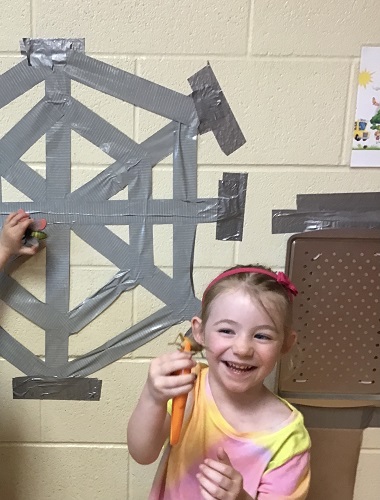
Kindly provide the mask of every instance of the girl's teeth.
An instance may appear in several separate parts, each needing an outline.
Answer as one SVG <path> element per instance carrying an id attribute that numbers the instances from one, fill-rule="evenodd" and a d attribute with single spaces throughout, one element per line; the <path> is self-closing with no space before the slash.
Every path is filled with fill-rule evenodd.
<path id="1" fill-rule="evenodd" d="M 249 371 L 254 368 L 250 366 L 241 366 L 226 362 L 227 366 L 232 369 L 234 370 L 243 371 Z"/>

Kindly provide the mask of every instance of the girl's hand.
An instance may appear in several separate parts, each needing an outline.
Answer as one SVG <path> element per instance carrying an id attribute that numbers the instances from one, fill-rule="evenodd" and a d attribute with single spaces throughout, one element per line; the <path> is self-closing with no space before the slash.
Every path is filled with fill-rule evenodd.
<path id="1" fill-rule="evenodd" d="M 168 400 L 176 396 L 190 392 L 193 387 L 196 377 L 194 373 L 177 375 L 174 373 L 180 370 L 193 368 L 196 364 L 192 358 L 192 354 L 188 352 L 177 351 L 158 357 L 151 362 L 146 386 L 149 393 L 156 403 L 166 404 Z"/>
<path id="2" fill-rule="evenodd" d="M 8 215 L 0 234 L 0 250 L 2 258 L 7 259 L 13 255 L 32 255 L 36 253 L 39 245 L 31 247 L 25 247 L 22 240 L 28 227 L 33 224 L 33 220 L 29 218 L 29 214 L 20 209 L 19 210 Z"/>
<path id="3" fill-rule="evenodd" d="M 223 448 L 219 448 L 217 454 L 218 460 L 206 459 L 200 467 L 200 473 L 196 474 L 199 482 L 202 498 L 206 500 L 254 500 L 243 490 L 243 477 L 238 471 L 234 469 L 227 454 Z"/>

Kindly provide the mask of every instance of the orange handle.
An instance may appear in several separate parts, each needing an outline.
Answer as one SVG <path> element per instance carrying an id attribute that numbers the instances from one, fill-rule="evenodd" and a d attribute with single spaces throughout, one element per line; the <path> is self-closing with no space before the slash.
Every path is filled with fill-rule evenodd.
<path id="1" fill-rule="evenodd" d="M 181 395 L 174 397 L 172 403 L 171 427 L 170 430 L 170 443 L 172 446 L 177 444 L 179 440 L 180 435 L 183 422 L 186 404 L 188 394 L 181 394 Z M 190 352 L 191 350 L 191 342 L 185 337 L 183 344 L 183 351 Z M 177 374 L 187 374 L 191 373 L 191 369 L 185 369 L 177 372 Z"/>

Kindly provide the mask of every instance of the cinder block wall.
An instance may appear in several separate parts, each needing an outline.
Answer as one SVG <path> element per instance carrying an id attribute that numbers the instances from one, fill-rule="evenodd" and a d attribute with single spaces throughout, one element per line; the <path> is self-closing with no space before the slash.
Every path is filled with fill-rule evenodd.
<path id="1" fill-rule="evenodd" d="M 278 269 L 283 268 L 287 235 L 271 235 L 271 209 L 295 209 L 296 194 L 378 191 L 380 186 L 380 169 L 349 169 L 349 162 L 360 48 L 362 44 L 380 44 L 380 28 L 377 0 L 322 2 L 312 0 L 199 0 L 195 2 L 176 0 L 99 2 L 94 0 L 68 0 L 61 2 L 42 0 L 3 0 L 0 24 L 0 73 L 4 72 L 19 60 L 18 41 L 23 37 L 85 37 L 87 54 L 181 92 L 190 93 L 187 78 L 210 61 L 247 139 L 247 144 L 230 157 L 224 156 L 211 133 L 201 138 L 199 152 L 199 196 L 217 196 L 217 183 L 224 171 L 249 173 L 243 243 L 215 241 L 215 226 L 206 224 L 198 229 L 195 251 L 194 283 L 198 297 L 208 281 L 220 270 L 236 263 L 260 262 Z M 0 499 L 5 500 L 142 500 L 146 498 L 155 465 L 145 467 L 137 466 L 129 456 L 126 440 L 126 425 L 145 378 L 151 357 L 166 351 L 178 332 L 188 329 L 188 324 L 175 328 L 95 375 L 103 380 L 103 394 L 100 402 L 13 401 L 10 381 L 21 373 L 6 361 L 0 359 Z M 159 301 L 139 286 L 133 293 L 123 296 L 94 323 L 70 339 L 70 356 L 75 357 L 102 343 L 159 308 Z M 166 121 L 153 115 L 73 83 L 73 95 L 140 143 Z M 113 265 L 73 235 L 71 242 L 71 307 L 75 306 L 105 283 L 116 271 Z M 359 465 L 355 500 L 379 500 L 380 430 L 370 429 L 366 433 Z M 73 133 L 72 141 L 73 189 L 92 177 L 110 163 L 107 155 Z M 0 303 L 1 325 L 32 351 L 42 356 L 44 352 L 44 336 L 42 331 Z M 44 94 L 43 85 L 38 86 L 0 111 L 0 133 L 2 137 Z M 46 254 L 42 253 L 15 271 L 14 277 L 39 298 L 45 300 L 44 273 Z M 171 227 L 155 228 L 155 263 L 171 274 L 172 240 Z M 154 169 L 154 197 L 171 197 L 171 168 L 169 159 Z M 44 175 L 44 143 L 42 139 L 24 155 L 23 160 Z M 22 201 L 26 198 L 3 180 L 3 200 Z M 117 233 L 128 239 L 128 230 Z"/>

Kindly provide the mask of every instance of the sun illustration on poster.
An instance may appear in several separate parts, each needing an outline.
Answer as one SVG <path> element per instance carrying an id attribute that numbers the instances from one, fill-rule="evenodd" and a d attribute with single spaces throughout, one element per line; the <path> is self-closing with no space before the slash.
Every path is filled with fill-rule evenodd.
<path id="1" fill-rule="evenodd" d="M 372 83 L 372 76 L 373 74 L 366 70 L 364 70 L 360 72 L 358 78 L 358 82 L 359 86 L 366 88 L 368 84 Z"/>
<path id="2" fill-rule="evenodd" d="M 12 128 L 0 140 L 0 175 L 32 202 L 1 202 L 1 218 L 19 208 L 48 220 L 46 262 L 46 301 L 41 301 L 8 274 L 1 273 L 0 296 L 6 304 L 45 331 L 45 357 L 41 359 L 4 329 L 0 329 L 0 355 L 26 375 L 13 379 L 14 398 L 98 400 L 102 381 L 86 377 L 156 337 L 172 326 L 190 319 L 199 309 L 200 301 L 195 295 L 192 284 L 193 253 L 197 224 L 216 223 L 216 238 L 222 240 L 242 240 L 247 174 L 223 174 L 217 198 L 197 198 L 197 137 L 199 133 L 213 132 L 222 150 L 228 155 L 244 144 L 245 140 L 210 66 L 206 66 L 189 79 L 192 95 L 184 95 L 84 55 L 84 39 L 24 39 L 21 44 L 25 59 L 0 77 L 0 109 L 39 83 L 45 81 L 45 96 Z M 69 361 L 69 337 L 90 324 L 124 293 L 132 290 L 139 284 L 164 303 L 160 309 L 91 351 Z M 71 79 L 77 82 L 171 120 L 168 124 L 139 144 L 71 96 Z M 118 270 L 111 280 L 73 309 L 69 309 L 70 279 L 70 235 L 71 231 L 111 262 Z M 71 192 L 71 130 L 108 154 L 115 161 L 86 183 Z M 169 276 L 155 265 L 153 253 L 153 226 L 170 223 L 173 228 L 173 275 Z M 173 157 L 173 199 L 156 199 L 152 197 L 152 168 L 171 153 Z M 44 135 L 46 142 L 46 179 L 19 158 Z M 106 226 L 127 226 L 129 230 L 129 243 L 125 242 Z M 112 199 L 126 188 L 128 192 L 127 199 Z"/>

